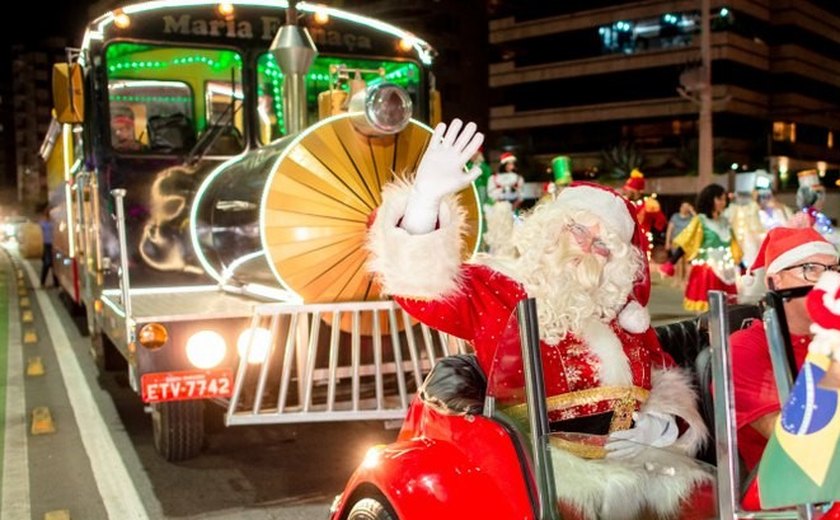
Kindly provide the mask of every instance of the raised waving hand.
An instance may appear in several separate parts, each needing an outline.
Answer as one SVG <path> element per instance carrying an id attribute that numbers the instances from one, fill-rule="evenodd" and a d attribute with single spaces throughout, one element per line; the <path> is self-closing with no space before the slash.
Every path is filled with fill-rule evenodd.
<path id="1" fill-rule="evenodd" d="M 468 172 L 464 172 L 465 165 L 478 150 L 485 139 L 482 133 L 476 132 L 477 126 L 471 122 L 464 126 L 461 120 L 455 118 L 448 127 L 443 123 L 437 124 L 428 147 L 421 159 L 401 227 L 412 234 L 424 234 L 434 230 L 437 219 L 441 201 L 446 196 L 460 191 L 472 183 L 482 172 L 477 165 Z"/>

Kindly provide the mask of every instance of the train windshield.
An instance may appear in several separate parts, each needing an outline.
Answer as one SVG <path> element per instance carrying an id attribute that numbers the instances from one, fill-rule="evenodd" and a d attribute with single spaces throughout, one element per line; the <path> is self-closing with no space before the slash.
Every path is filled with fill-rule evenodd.
<path id="1" fill-rule="evenodd" d="M 307 73 L 307 124 L 314 124 L 328 112 L 330 103 L 339 105 L 346 104 L 347 98 L 341 96 L 329 97 L 331 88 L 345 93 L 349 91 L 351 80 L 363 80 L 368 87 L 384 82 L 393 83 L 405 89 L 411 97 L 414 109 L 413 117 L 423 119 L 426 113 L 421 108 L 424 101 L 421 97 L 421 69 L 416 63 L 408 61 L 395 61 L 372 59 L 317 56 Z M 259 56 L 257 63 L 257 88 L 258 102 L 259 140 L 261 144 L 267 144 L 276 139 L 286 135 L 283 113 L 283 74 L 272 53 L 265 53 Z"/>
<path id="2" fill-rule="evenodd" d="M 217 132 L 206 155 L 232 155 L 240 153 L 245 147 L 244 131 L 242 75 L 242 58 L 237 52 L 225 49 L 192 48 L 117 42 L 109 45 L 106 51 L 111 139 L 111 146 L 117 153 L 161 155 L 177 154 L 181 155 L 190 151 L 206 132 Z"/>

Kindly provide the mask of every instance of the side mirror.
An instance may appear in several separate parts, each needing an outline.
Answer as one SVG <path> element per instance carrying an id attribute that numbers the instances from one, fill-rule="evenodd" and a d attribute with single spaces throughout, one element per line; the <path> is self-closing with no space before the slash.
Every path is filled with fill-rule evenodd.
<path id="1" fill-rule="evenodd" d="M 57 120 L 61 123 L 73 124 L 84 122 L 84 102 L 82 69 L 79 64 L 58 63 L 53 66 L 52 86 L 54 106 Z"/>

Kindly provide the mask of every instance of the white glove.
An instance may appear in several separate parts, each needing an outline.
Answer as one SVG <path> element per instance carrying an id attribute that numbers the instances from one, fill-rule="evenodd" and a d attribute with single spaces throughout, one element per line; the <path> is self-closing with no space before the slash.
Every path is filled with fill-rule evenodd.
<path id="1" fill-rule="evenodd" d="M 464 173 L 464 166 L 477 151 L 483 142 L 484 135 L 476 132 L 476 125 L 470 121 L 461 133 L 462 121 L 454 118 L 447 129 L 446 123 L 440 123 L 436 127 L 426 150 L 420 162 L 411 194 L 400 226 L 411 234 L 424 234 L 433 231 L 437 220 L 441 201 L 445 196 L 459 192 L 481 175 L 480 166 L 474 166 L 468 173 Z"/>
<path id="2" fill-rule="evenodd" d="M 609 435 L 605 448 L 608 452 L 606 457 L 613 459 L 624 459 L 633 458 L 647 448 L 652 447 L 660 448 L 672 445 L 677 439 L 679 432 L 674 416 L 653 412 L 639 412 L 632 415 L 635 422 L 634 428 L 614 432 Z"/>

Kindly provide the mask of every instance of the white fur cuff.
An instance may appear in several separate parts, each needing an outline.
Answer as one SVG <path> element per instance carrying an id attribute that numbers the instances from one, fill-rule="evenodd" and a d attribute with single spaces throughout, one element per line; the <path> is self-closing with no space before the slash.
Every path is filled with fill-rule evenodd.
<path id="1" fill-rule="evenodd" d="M 696 391 L 687 372 L 679 368 L 674 367 L 666 370 L 654 370 L 652 377 L 652 386 L 650 395 L 640 411 L 647 412 L 655 412 L 673 415 L 682 419 L 688 425 L 688 429 L 679 437 L 673 447 L 679 449 L 690 456 L 694 456 L 705 443 L 708 435 L 707 428 L 698 410 Z"/>
<path id="2" fill-rule="evenodd" d="M 620 326 L 625 330 L 634 334 L 640 334 L 646 331 L 650 326 L 650 318 L 648 310 L 640 305 L 637 301 L 634 300 L 629 302 L 619 314 L 618 319 Z"/>
<path id="3" fill-rule="evenodd" d="M 462 236 L 465 225 L 465 216 L 455 197 L 448 197 L 442 202 L 438 216 L 438 229 L 426 234 L 412 235 L 398 225 L 404 214 L 411 191 L 411 184 L 405 181 L 396 181 L 383 188 L 383 201 L 378 209 L 376 218 L 369 231 L 366 246 L 370 254 L 368 269 L 377 274 L 385 294 L 425 299 L 439 299 L 455 292 L 459 286 Z"/>

